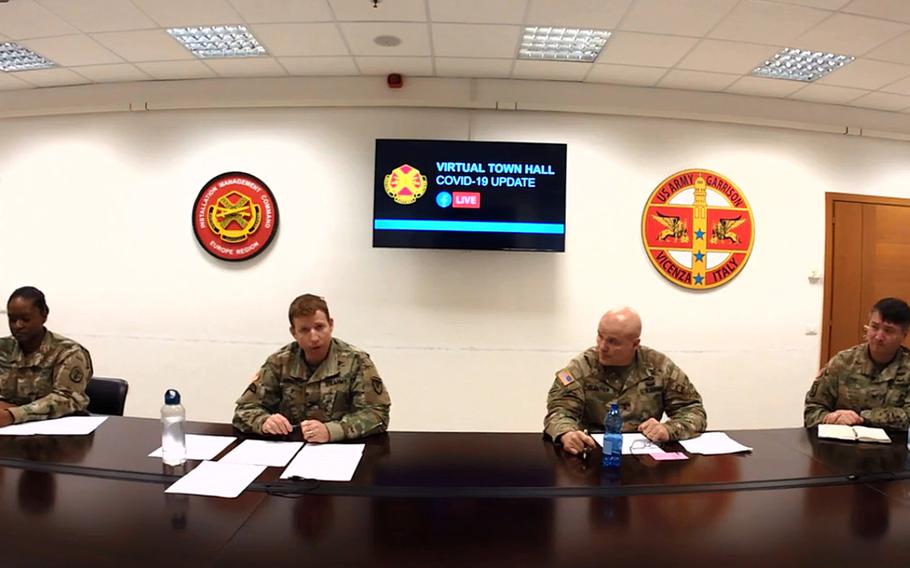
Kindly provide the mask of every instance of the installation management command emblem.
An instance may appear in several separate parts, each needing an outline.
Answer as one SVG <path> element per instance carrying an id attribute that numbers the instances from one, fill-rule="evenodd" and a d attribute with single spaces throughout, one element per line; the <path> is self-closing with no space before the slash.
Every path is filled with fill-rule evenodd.
<path id="1" fill-rule="evenodd" d="M 405 164 L 396 168 L 384 178 L 384 188 L 388 196 L 392 198 L 397 204 L 409 205 L 417 201 L 425 192 L 427 188 L 427 178 L 417 169 L 409 165 Z"/>
<path id="2" fill-rule="evenodd" d="M 216 176 L 203 187 L 196 199 L 193 210 L 193 225 L 195 236 L 202 247 L 210 254 L 222 260 L 239 261 L 250 259 L 266 249 L 277 232 L 279 218 L 277 204 L 269 188 L 258 177 L 242 172 L 228 172 Z"/>
<path id="3" fill-rule="evenodd" d="M 690 169 L 675 173 L 661 182 L 648 199 L 642 215 L 642 239 L 649 258 L 659 272 L 675 284 L 692 289 L 706 289 L 718 287 L 730 281 L 741 271 L 751 252 L 754 239 L 754 222 L 751 208 L 741 190 L 727 178 L 710 170 Z"/>

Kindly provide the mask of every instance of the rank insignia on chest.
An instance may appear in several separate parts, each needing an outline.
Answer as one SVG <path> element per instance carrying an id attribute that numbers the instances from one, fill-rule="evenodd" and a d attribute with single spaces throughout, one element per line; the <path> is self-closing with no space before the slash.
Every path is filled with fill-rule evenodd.
<path id="1" fill-rule="evenodd" d="M 565 388 L 576 381 L 571 374 L 566 370 L 562 370 L 557 373 L 557 378 L 561 383 Z"/>

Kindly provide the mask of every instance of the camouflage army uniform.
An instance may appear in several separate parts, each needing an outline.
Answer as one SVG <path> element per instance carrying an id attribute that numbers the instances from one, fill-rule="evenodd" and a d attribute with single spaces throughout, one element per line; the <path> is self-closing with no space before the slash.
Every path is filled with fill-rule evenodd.
<path id="1" fill-rule="evenodd" d="M 78 343 L 47 330 L 38 350 L 28 355 L 23 354 L 17 341 L 12 337 L 0 337 L 0 400 L 17 406 L 8 409 L 16 423 L 56 418 L 87 409 L 89 401 L 85 393 L 86 382 L 94 375 L 90 354 Z"/>
<path id="2" fill-rule="evenodd" d="M 863 418 L 863 425 L 906 431 L 910 422 L 910 351 L 902 347 L 892 362 L 884 368 L 878 368 L 869 355 L 867 342 L 836 354 L 822 370 L 818 378 L 812 385 L 805 398 L 804 421 L 806 427 L 816 426 L 821 423 L 825 415 L 836 410 L 853 410 Z"/>
<path id="3" fill-rule="evenodd" d="M 241 431 L 260 433 L 262 424 L 270 414 L 281 413 L 294 425 L 309 419 L 318 420 L 326 424 L 331 441 L 361 437 L 386 431 L 389 421 L 390 396 L 368 354 L 340 340 L 333 338 L 327 357 L 312 373 L 308 370 L 302 350 L 296 342 L 289 344 L 269 357 L 254 380 L 238 400 L 232 425 Z"/>
<path id="4" fill-rule="evenodd" d="M 602 430 L 606 414 L 613 403 L 618 403 L 623 419 L 623 431 L 635 432 L 640 424 L 650 418 L 660 420 L 665 411 L 670 420 L 665 423 L 671 440 L 687 439 L 698 435 L 706 429 L 706 414 L 699 394 L 683 372 L 666 356 L 650 348 L 639 346 L 634 362 L 618 374 L 613 369 L 599 364 L 596 348 L 592 347 L 570 361 L 567 367 L 559 372 L 549 392 L 547 404 L 548 412 L 544 422 L 545 433 L 555 440 L 564 433 L 575 430 Z"/>

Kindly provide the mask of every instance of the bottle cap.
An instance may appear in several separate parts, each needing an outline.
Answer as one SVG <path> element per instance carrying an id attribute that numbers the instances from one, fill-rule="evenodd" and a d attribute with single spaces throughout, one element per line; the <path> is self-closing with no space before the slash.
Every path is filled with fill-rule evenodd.
<path id="1" fill-rule="evenodd" d="M 164 400 L 166 405 L 175 405 L 180 404 L 181 400 L 180 394 L 177 390 L 173 389 L 168 389 L 165 393 Z"/>

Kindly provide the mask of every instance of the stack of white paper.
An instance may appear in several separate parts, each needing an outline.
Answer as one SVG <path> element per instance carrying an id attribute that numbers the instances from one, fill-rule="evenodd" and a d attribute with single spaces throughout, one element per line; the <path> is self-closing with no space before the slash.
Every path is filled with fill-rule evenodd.
<path id="1" fill-rule="evenodd" d="M 211 460 L 227 447 L 231 443 L 237 438 L 230 436 L 224 436 L 202 435 L 188 434 L 185 436 L 186 446 L 186 459 L 197 460 Z M 162 457 L 162 448 L 160 447 L 148 455 L 148 457 Z"/>
<path id="2" fill-rule="evenodd" d="M 228 463 L 258 465 L 274 467 L 285 467 L 302 446 L 302 442 L 267 441 L 261 440 L 246 440 L 218 461 L 222 463 Z"/>
<path id="3" fill-rule="evenodd" d="M 729 454 L 743 452 L 751 452 L 752 448 L 743 445 L 730 438 L 728 435 L 722 432 L 707 432 L 694 439 L 680 441 L 680 444 L 690 453 L 696 454 L 711 455 Z"/>
<path id="4" fill-rule="evenodd" d="M 307 444 L 297 455 L 281 475 L 281 479 L 287 479 L 293 477 L 331 481 L 350 481 L 361 459 L 365 444 Z"/>
<path id="5" fill-rule="evenodd" d="M 108 417 L 104 416 L 69 416 L 55 419 L 15 424 L 0 428 L 0 435 L 22 436 L 27 435 L 87 435 L 95 431 Z"/>
<path id="6" fill-rule="evenodd" d="M 633 455 L 659 453 L 665 452 L 659 446 L 652 442 L 645 436 L 639 433 L 622 433 L 622 455 Z M 602 447 L 603 445 L 603 434 L 595 434 L 591 437 Z"/>
<path id="7" fill-rule="evenodd" d="M 231 498 L 235 498 L 264 471 L 265 466 L 223 463 L 219 462 L 204 461 L 197 467 L 166 489 L 165 493 L 172 493 L 209 496 Z"/>

